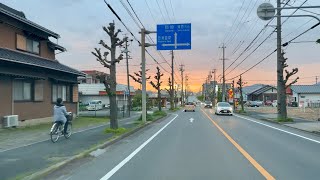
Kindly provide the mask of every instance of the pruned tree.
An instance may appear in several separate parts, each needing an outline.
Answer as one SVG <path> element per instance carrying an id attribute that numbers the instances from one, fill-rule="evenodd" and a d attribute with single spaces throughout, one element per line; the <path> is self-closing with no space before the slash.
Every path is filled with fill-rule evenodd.
<path id="1" fill-rule="evenodd" d="M 173 98 L 172 97 L 174 96 L 174 92 L 172 88 L 173 86 L 172 85 L 173 81 L 172 83 L 170 76 L 168 79 L 168 84 L 167 84 L 169 87 L 169 89 L 165 88 L 165 89 L 168 93 L 170 97 L 170 109 L 173 109 L 174 105 L 173 104 Z"/>
<path id="2" fill-rule="evenodd" d="M 111 46 L 110 46 L 102 40 L 100 40 L 99 44 L 104 47 L 107 51 L 103 52 L 102 53 L 100 48 L 94 48 L 95 51 L 91 52 L 96 58 L 96 60 L 110 71 L 110 76 L 102 77 L 100 78 L 104 85 L 105 85 L 105 89 L 109 97 L 110 101 L 110 128 L 113 129 L 117 129 L 118 127 L 117 114 L 116 91 L 116 84 L 117 86 L 116 77 L 116 63 L 119 63 L 122 59 L 123 61 L 123 56 L 121 53 L 116 59 L 116 48 L 122 45 L 126 40 L 126 38 L 125 37 L 122 41 L 118 38 L 118 34 L 122 31 L 120 29 L 116 30 L 115 29 L 115 23 L 113 22 L 114 23 L 109 23 L 109 27 L 103 27 L 103 29 L 107 34 L 110 38 L 110 42 Z M 111 56 L 109 61 L 107 57 L 110 54 Z"/>
<path id="3" fill-rule="evenodd" d="M 242 79 L 242 78 L 241 74 L 240 77 L 237 83 L 240 95 L 240 102 L 241 108 L 241 112 L 244 112 L 244 108 L 243 95 L 243 87 L 245 84 Z"/>
<path id="4" fill-rule="evenodd" d="M 130 77 L 136 82 L 140 84 L 142 84 L 142 71 L 137 72 L 139 73 L 135 72 L 134 71 L 134 75 L 129 74 Z M 151 77 L 150 76 L 145 79 L 148 80 L 151 78 Z M 147 72 L 148 71 L 150 70 L 148 69 L 146 69 L 146 74 Z"/>
<path id="5" fill-rule="evenodd" d="M 280 78 L 279 82 L 281 86 L 277 88 L 277 91 L 279 91 L 278 103 L 277 109 L 278 111 L 278 115 L 281 115 L 278 118 L 285 120 L 287 119 L 287 114 L 286 93 L 286 89 L 297 82 L 299 78 L 300 77 L 297 77 L 293 80 L 290 82 L 288 81 L 292 78 L 291 77 L 298 73 L 298 68 L 294 68 L 290 71 L 286 69 L 288 66 L 287 62 L 287 58 L 284 57 L 285 53 L 283 51 L 281 54 L 281 59 L 280 57 L 281 62 L 280 64 L 282 68 L 285 72 L 285 78 L 283 74 L 282 75 Z"/>
<path id="6" fill-rule="evenodd" d="M 161 83 L 162 85 L 161 77 L 164 75 L 160 72 L 160 68 L 158 66 L 157 68 L 157 72 L 155 76 L 154 75 L 154 80 L 155 78 L 156 82 L 155 84 L 152 80 L 150 83 L 154 89 L 155 88 L 157 91 L 158 95 L 157 100 L 158 98 L 158 108 L 160 112 L 161 110 Z"/>

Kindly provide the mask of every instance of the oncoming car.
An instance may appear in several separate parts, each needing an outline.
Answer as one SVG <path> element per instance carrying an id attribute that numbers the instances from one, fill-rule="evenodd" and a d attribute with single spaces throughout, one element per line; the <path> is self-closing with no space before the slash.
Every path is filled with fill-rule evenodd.
<path id="1" fill-rule="evenodd" d="M 226 114 L 227 115 L 233 115 L 233 110 L 230 104 L 226 102 L 219 102 L 215 107 L 215 114 L 218 115 Z"/>
<path id="2" fill-rule="evenodd" d="M 103 109 L 103 105 L 101 100 L 92 100 L 92 102 L 91 100 L 86 108 L 88 111 L 94 111 L 101 110 Z"/>
<path id="3" fill-rule="evenodd" d="M 195 112 L 195 104 L 193 102 L 189 102 L 185 104 L 185 108 L 184 112 L 191 111 Z"/>

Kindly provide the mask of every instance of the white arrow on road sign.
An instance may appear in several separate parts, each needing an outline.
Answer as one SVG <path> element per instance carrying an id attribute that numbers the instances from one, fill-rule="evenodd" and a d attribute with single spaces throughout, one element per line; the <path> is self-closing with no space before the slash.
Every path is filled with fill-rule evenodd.
<path id="1" fill-rule="evenodd" d="M 189 119 L 192 124 L 194 120 L 193 118 L 192 118 Z"/>
<path id="2" fill-rule="evenodd" d="M 163 47 L 170 46 L 174 46 L 175 48 L 176 50 L 177 48 L 177 46 L 190 46 L 190 43 L 177 43 L 177 36 L 178 36 L 176 32 L 174 34 L 174 44 L 162 44 Z"/>

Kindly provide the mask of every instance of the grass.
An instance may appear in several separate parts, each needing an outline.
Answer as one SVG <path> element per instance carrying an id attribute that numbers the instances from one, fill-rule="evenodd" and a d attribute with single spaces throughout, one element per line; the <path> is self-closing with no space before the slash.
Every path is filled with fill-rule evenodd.
<path id="1" fill-rule="evenodd" d="M 181 109 L 179 107 L 177 108 L 170 109 L 171 112 L 175 112 Z"/>
<path id="2" fill-rule="evenodd" d="M 107 133 L 111 133 L 117 136 L 119 136 L 129 131 L 130 130 L 122 127 L 121 127 L 117 129 L 106 128 L 104 132 Z"/>
<path id="3" fill-rule="evenodd" d="M 293 122 L 293 119 L 291 118 L 281 119 L 283 118 L 277 118 L 276 121 L 279 122 Z"/>
<path id="4" fill-rule="evenodd" d="M 109 118 L 93 117 L 77 117 L 79 118 L 75 118 L 72 122 L 73 122 L 73 128 L 77 129 L 80 128 L 96 125 L 97 125 L 109 122 Z M 0 135 L 3 133 L 12 132 L 16 132 L 39 131 L 46 131 L 50 130 L 51 126 L 52 126 L 52 122 L 48 122 L 44 123 L 36 125 L 28 125 L 23 127 L 13 128 L 7 128 L 0 131 Z"/>
<path id="5" fill-rule="evenodd" d="M 147 121 L 154 121 L 166 116 L 167 116 L 167 113 L 163 111 L 156 111 L 151 114 L 147 114 Z M 137 121 L 137 123 L 138 124 L 139 124 L 138 122 L 141 122 L 142 120 L 142 114 Z"/>
<path id="6" fill-rule="evenodd" d="M 246 114 L 248 113 L 244 110 L 238 110 L 237 112 L 240 114 Z"/>

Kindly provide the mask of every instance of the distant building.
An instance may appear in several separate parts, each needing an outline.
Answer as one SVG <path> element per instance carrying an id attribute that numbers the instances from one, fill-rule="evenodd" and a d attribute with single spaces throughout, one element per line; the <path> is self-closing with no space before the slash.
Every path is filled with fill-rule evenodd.
<path id="1" fill-rule="evenodd" d="M 3 116 L 14 115 L 18 115 L 18 121 L 20 125 L 30 122 L 36 123 L 42 121 L 47 121 L 52 120 L 53 106 L 57 98 L 62 98 L 66 106 L 68 111 L 77 112 L 78 94 L 78 86 L 77 77 L 85 75 L 79 71 L 60 63 L 55 57 L 56 51 L 65 52 L 65 48 L 51 41 L 50 38 L 59 39 L 60 35 L 27 19 L 24 13 L 11 8 L 1 3 L 0 4 L 0 92 L 0 97 L 2 105 L 0 109 L 0 119 L 3 119 Z M 49 16 L 51 14 L 41 14 Z"/>
<path id="2" fill-rule="evenodd" d="M 102 83 L 101 79 L 98 77 L 102 76 L 106 77 L 110 75 L 109 74 L 95 70 L 84 70 L 86 71 L 81 71 L 87 76 L 83 77 L 79 77 L 78 81 L 80 82 L 78 83 L 85 84 L 98 84 Z"/>
<path id="3" fill-rule="evenodd" d="M 99 84 L 79 84 L 79 99 L 82 104 L 86 104 L 93 100 L 100 100 L 106 105 L 110 104 L 110 100 L 105 90 L 105 85 L 101 83 Z M 124 101 L 129 97 L 127 85 L 119 84 L 117 84 L 116 91 L 116 97 L 118 104 L 122 106 L 123 103 L 127 103 Z M 134 86 L 130 86 L 131 97 L 135 95 L 135 91 L 133 87 Z"/>
<path id="4" fill-rule="evenodd" d="M 288 101 L 291 102 L 297 102 L 300 106 L 307 105 L 305 106 L 309 106 L 313 103 L 320 103 L 320 86 L 318 85 L 292 85 L 291 87 L 287 89 Z"/>

